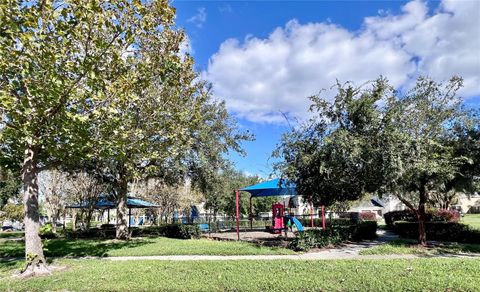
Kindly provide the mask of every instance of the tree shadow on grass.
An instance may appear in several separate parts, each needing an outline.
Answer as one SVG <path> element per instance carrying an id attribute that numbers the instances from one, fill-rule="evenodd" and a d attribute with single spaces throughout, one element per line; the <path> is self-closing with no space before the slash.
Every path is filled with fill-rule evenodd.
<path id="1" fill-rule="evenodd" d="M 97 257 L 103 257 L 108 256 L 110 251 L 121 249 L 132 248 L 148 244 L 155 242 L 147 239 L 139 239 L 128 241 L 107 240 L 89 239 L 51 239 L 44 241 L 44 253 L 46 257 L 84 257 L 88 256 Z M 24 242 L 4 241 L 0 247 L 0 257 L 8 258 L 15 257 L 19 258 L 24 256 Z"/>
<path id="2" fill-rule="evenodd" d="M 48 257 L 86 257 L 84 256 L 103 257 L 108 256 L 110 251 L 114 250 L 138 247 L 147 244 L 153 243 L 153 241 L 144 239 L 139 240 L 139 239 L 131 241 L 105 240 L 76 240 L 57 239 L 46 242 L 45 247 L 45 255 Z"/>
<path id="3" fill-rule="evenodd" d="M 399 239 L 391 241 L 387 243 L 392 246 L 402 247 L 406 247 L 422 249 L 429 250 L 435 254 L 446 254 L 469 253 L 480 253 L 480 244 L 463 244 L 452 242 L 444 242 L 432 241 L 428 242 L 428 244 L 426 248 L 418 246 L 418 241 L 410 239 Z"/>

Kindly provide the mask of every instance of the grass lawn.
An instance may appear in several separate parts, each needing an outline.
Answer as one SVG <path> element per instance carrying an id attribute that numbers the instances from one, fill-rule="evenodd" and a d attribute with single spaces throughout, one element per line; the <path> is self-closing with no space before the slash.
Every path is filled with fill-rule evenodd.
<path id="1" fill-rule="evenodd" d="M 461 223 L 463 223 L 469 225 L 474 228 L 479 229 L 480 229 L 480 214 L 465 214 L 465 216 L 461 218 Z"/>
<path id="2" fill-rule="evenodd" d="M 400 239 L 385 244 L 362 250 L 360 252 L 361 255 L 378 255 L 401 254 L 431 255 L 446 254 L 469 253 L 480 253 L 480 244 L 458 244 L 454 243 L 448 244 L 444 244 L 433 247 L 426 248 L 418 247 L 416 240 L 410 240 Z"/>
<path id="3" fill-rule="evenodd" d="M 243 242 L 221 241 L 217 241 L 205 239 L 191 240 L 184 240 L 159 237 L 157 238 L 138 238 L 127 242 L 111 240 L 74 240 L 60 239 L 44 240 L 45 256 L 50 257 L 73 256 L 138 256 L 161 255 L 256 255 L 260 254 L 264 255 L 277 254 L 296 254 L 289 249 L 265 247 Z M 0 257 L 24 257 L 24 243 L 21 241 L 14 241 L 0 240 Z"/>
<path id="4" fill-rule="evenodd" d="M 55 261 L 56 265 L 68 266 L 68 270 L 44 277 L 16 280 L 9 277 L 14 269 L 20 266 L 20 262 L 0 262 L 0 291 L 42 291 L 47 290 L 60 291 L 324 291 L 448 291 L 478 291 L 478 272 L 480 268 L 480 260 L 468 259 L 431 259 L 399 260 L 359 260 L 295 261 L 191 261 L 187 262 L 137 261 L 115 262 L 104 260 L 65 260 Z"/>
<path id="5" fill-rule="evenodd" d="M 24 232 L 20 232 L 16 231 L 12 232 L 1 232 L 0 230 L 0 239 L 9 238 L 13 238 L 22 237 L 24 236 Z"/>

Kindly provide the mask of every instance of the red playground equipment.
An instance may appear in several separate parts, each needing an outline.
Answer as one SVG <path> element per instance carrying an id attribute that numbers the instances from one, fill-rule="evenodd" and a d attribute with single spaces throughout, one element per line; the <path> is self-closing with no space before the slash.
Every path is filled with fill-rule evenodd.
<path id="1" fill-rule="evenodd" d="M 284 215 L 285 207 L 282 203 L 277 203 L 272 205 L 273 214 L 273 218 L 272 227 L 274 233 L 281 233 L 284 228 Z"/>

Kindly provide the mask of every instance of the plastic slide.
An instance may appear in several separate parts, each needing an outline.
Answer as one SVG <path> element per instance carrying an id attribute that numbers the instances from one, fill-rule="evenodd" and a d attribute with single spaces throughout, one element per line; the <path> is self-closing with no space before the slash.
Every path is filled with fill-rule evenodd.
<path id="1" fill-rule="evenodd" d="M 300 221 L 295 217 L 291 216 L 290 217 L 290 221 L 291 219 L 293 223 L 297 228 L 298 232 L 303 232 L 304 230 L 304 228 Z"/>

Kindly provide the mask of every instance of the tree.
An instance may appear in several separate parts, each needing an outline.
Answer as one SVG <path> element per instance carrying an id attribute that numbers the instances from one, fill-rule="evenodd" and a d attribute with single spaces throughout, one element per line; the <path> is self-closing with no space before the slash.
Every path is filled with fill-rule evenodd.
<path id="1" fill-rule="evenodd" d="M 4 169 L 0 165 L 0 208 L 7 204 L 9 199 L 17 199 L 19 196 L 21 184 L 20 176 L 16 174 L 10 170 Z"/>
<path id="2" fill-rule="evenodd" d="M 11 203 L 7 203 L 2 207 L 1 211 L 5 213 L 0 218 L 1 220 L 8 219 L 18 221 L 22 221 L 24 216 L 24 212 L 23 207 L 22 205 L 13 204 Z"/>
<path id="3" fill-rule="evenodd" d="M 154 178 L 159 179 L 170 186 L 189 179 L 196 183 L 199 172 L 208 168 L 219 169 L 224 162 L 224 154 L 231 150 L 240 150 L 239 141 L 249 136 L 238 133 L 235 121 L 229 116 L 224 103 L 213 99 L 210 85 L 198 79 L 198 75 L 193 68 L 193 59 L 180 54 L 180 47 L 184 36 L 182 32 L 165 29 L 154 38 L 149 35 L 138 39 L 134 54 L 129 60 L 131 67 L 127 78 L 116 80 L 109 88 L 107 105 L 96 112 L 98 126 L 93 128 L 92 135 L 96 142 L 94 149 L 94 159 L 90 167 L 112 186 L 117 203 L 117 227 L 116 238 L 121 239 L 128 239 L 128 228 L 126 216 L 126 205 L 128 185 L 139 179 Z"/>
<path id="4" fill-rule="evenodd" d="M 50 170 L 48 171 L 44 171 L 40 173 L 38 178 L 39 186 L 39 192 L 43 195 L 45 202 L 44 206 L 51 223 L 53 233 L 56 233 L 57 222 L 58 222 L 63 212 L 64 213 L 67 201 L 66 199 L 68 190 L 67 178 L 66 174 L 61 172 L 57 170 Z"/>
<path id="5" fill-rule="evenodd" d="M 427 78 L 418 78 L 416 86 L 404 96 L 393 101 L 386 107 L 382 131 L 378 132 L 382 143 L 378 149 L 381 158 L 381 167 L 384 179 L 380 191 L 394 194 L 409 208 L 417 214 L 419 226 L 419 244 L 426 245 L 425 210 L 430 194 L 435 192 L 446 193 L 453 191 L 468 191 L 468 187 L 473 183 L 473 176 L 464 170 L 470 168 L 473 162 L 470 151 L 462 152 L 455 151 L 455 147 L 459 142 L 459 137 L 455 130 L 455 125 L 464 124 L 463 121 L 469 119 L 468 115 L 461 107 L 461 99 L 455 94 L 462 85 L 462 79 L 454 76 L 447 84 L 439 84 Z"/>
<path id="6" fill-rule="evenodd" d="M 409 208 L 417 214 L 419 226 L 419 243 L 426 245 L 425 218 L 425 207 L 431 194 L 454 191 L 473 192 L 475 180 L 479 173 L 478 166 L 474 164 L 478 156 L 478 137 L 474 134 L 478 129 L 478 125 L 470 114 L 461 108 L 461 100 L 456 94 L 462 83 L 462 78 L 454 77 L 446 84 L 437 83 L 428 78 L 420 77 L 412 90 L 402 95 L 392 89 L 385 78 L 381 78 L 372 84 L 371 88 L 356 88 L 347 83 L 347 86 L 339 86 L 337 95 L 332 103 L 327 103 L 318 96 L 313 97 L 313 107 L 318 115 L 305 127 L 286 136 L 278 151 L 283 155 L 285 161 L 280 166 L 285 174 L 296 181 L 301 194 L 312 195 L 314 201 L 329 202 L 357 199 L 367 193 L 394 194 Z"/>
<path id="7" fill-rule="evenodd" d="M 84 172 L 69 174 L 66 191 L 65 203 L 73 205 L 77 204 L 85 207 L 81 208 L 81 211 L 86 215 L 85 226 L 87 230 L 90 228 L 90 224 L 93 212 L 95 211 L 95 204 L 102 195 L 107 197 L 107 186 L 96 178 Z M 74 212 L 73 229 L 76 227 L 76 212 Z"/>
<path id="8" fill-rule="evenodd" d="M 40 171 L 59 164 L 67 164 L 84 157 L 84 153 L 91 153 L 90 120 L 95 118 L 94 109 L 103 107 L 108 96 L 108 87 L 124 77 L 130 66 L 128 60 L 129 50 L 134 47 L 139 37 L 156 35 L 171 25 L 175 12 L 166 1 L 121 0 L 108 2 L 79 0 L 63 1 L 19 1 L 7 0 L 0 3 L 0 155 L 3 166 L 21 170 L 25 211 L 25 251 L 27 262 L 24 275 L 48 272 L 39 235 L 38 192 L 37 178 Z"/>
<path id="9" fill-rule="evenodd" d="M 367 192 L 374 192 L 379 186 L 379 175 L 376 171 L 376 166 L 372 163 L 378 155 L 374 150 L 378 142 L 376 136 L 380 128 L 381 114 L 376 108 L 376 103 L 388 97 L 392 90 L 383 77 L 372 84 L 371 88 L 362 90 L 362 87 L 356 87 L 351 83 L 341 84 L 337 82 L 337 93 L 332 102 L 327 102 L 318 95 L 310 97 L 313 103 L 311 109 L 314 116 L 305 123 L 285 134 L 273 155 L 282 159 L 275 167 L 281 174 L 296 182 L 297 190 L 306 200 L 316 205 L 330 206 L 347 201 L 353 201 L 359 199 Z"/>
<path id="10" fill-rule="evenodd" d="M 166 184 L 166 182 L 156 178 L 150 178 L 131 184 L 131 189 L 134 194 L 145 198 L 154 202 L 158 207 L 151 210 L 155 217 L 164 221 L 167 222 L 168 218 L 172 218 L 175 211 L 185 210 L 191 207 L 192 205 L 200 203 L 203 197 L 200 193 L 192 188 L 189 181 L 181 181 L 173 185 Z"/>

